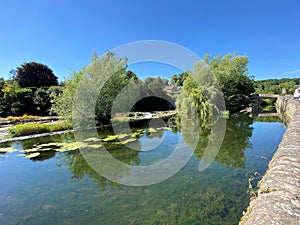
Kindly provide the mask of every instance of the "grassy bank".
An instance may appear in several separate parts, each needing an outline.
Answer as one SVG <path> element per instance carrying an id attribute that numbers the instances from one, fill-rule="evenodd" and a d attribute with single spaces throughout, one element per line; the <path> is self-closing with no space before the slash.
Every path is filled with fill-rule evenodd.
<path id="1" fill-rule="evenodd" d="M 51 132 L 60 131 L 64 130 L 71 129 L 71 126 L 72 125 L 61 122 L 63 123 L 44 124 L 37 123 L 27 124 L 17 125 L 12 127 L 8 130 L 10 138 L 15 137 L 38 134 Z"/>

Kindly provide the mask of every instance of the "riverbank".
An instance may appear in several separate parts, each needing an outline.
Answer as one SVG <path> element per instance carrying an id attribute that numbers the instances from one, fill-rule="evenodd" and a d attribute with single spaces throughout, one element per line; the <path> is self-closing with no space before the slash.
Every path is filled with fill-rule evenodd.
<path id="1" fill-rule="evenodd" d="M 288 225 L 300 224 L 300 144 L 300 140 L 299 136 L 300 132 L 300 103 L 291 98 L 279 97 L 276 104 L 279 110 L 282 110 L 291 119 L 281 142 L 275 154 L 269 164 L 268 170 L 259 183 L 258 197 L 251 201 L 246 213 L 241 220 L 240 224 L 250 225 L 257 224 L 272 224 L 277 225 L 290 224 Z"/>
<path id="2" fill-rule="evenodd" d="M 0 144 L 2 143 L 15 141 L 19 141 L 33 138 L 50 136 L 54 135 L 67 133 L 75 131 L 69 127 L 69 129 L 56 131 L 50 132 L 38 133 L 34 133 L 29 135 L 25 135 L 16 137 L 9 138 L 8 135 L 9 134 L 8 129 L 13 126 L 13 125 L 9 123 L 5 125 L 0 125 Z M 168 112 L 163 112 L 158 116 L 149 118 L 145 118 L 139 117 L 141 118 L 136 118 L 126 121 L 118 122 L 114 122 L 114 124 L 131 123 L 135 123 L 142 122 L 146 120 L 157 119 L 166 119 L 171 117 L 176 114 L 176 111 L 170 111 Z M 113 124 L 105 124 L 107 125 L 97 126 L 99 127 L 89 128 L 90 129 L 94 129 L 113 126 L 111 125 Z M 47 122 L 47 120 L 45 117 L 44 121 Z M 59 124 L 59 121 L 54 122 Z M 50 125 L 53 123 L 51 121 Z"/>

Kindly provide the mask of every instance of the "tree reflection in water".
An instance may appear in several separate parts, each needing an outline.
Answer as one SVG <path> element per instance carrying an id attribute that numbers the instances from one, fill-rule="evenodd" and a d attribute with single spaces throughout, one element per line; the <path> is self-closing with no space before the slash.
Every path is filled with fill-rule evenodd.
<path id="1" fill-rule="evenodd" d="M 251 126 L 253 122 L 253 118 L 246 115 L 237 115 L 235 116 L 231 116 L 227 121 L 224 139 L 220 149 L 214 160 L 219 163 L 224 165 L 227 167 L 244 168 L 244 164 L 246 159 L 244 152 L 247 148 L 251 148 L 251 144 L 250 140 L 252 133 L 253 128 Z M 184 118 L 179 119 L 181 120 L 177 119 L 179 129 L 184 129 L 184 133 L 183 137 L 186 144 L 190 145 L 189 144 L 194 137 L 195 129 L 199 129 L 199 140 L 196 146 L 194 153 L 194 157 L 201 159 L 208 143 L 211 130 L 207 125 L 202 124 L 206 121 L 201 121 L 202 125 L 197 128 L 195 126 L 197 124 L 190 120 L 184 120 Z"/>

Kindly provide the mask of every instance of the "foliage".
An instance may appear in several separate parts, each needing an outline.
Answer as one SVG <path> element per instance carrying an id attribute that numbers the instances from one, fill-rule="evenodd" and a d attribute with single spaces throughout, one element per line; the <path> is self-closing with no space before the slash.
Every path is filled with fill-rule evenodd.
<path id="1" fill-rule="evenodd" d="M 211 114 L 211 110 L 210 112 L 211 106 L 207 98 L 204 94 L 202 90 L 199 86 L 195 80 L 190 77 L 188 77 L 185 81 L 182 88 L 181 92 L 176 101 L 176 106 L 177 110 L 180 120 L 182 120 L 186 121 L 191 120 L 193 124 L 197 125 L 196 121 L 200 119 L 202 128 L 207 128 L 207 125 L 210 124 Z M 196 118 L 193 117 L 198 117 Z"/>
<path id="2" fill-rule="evenodd" d="M 45 65 L 44 65 L 40 63 L 33 62 L 29 62 L 31 63 L 25 63 L 20 67 L 17 68 L 16 75 L 15 79 L 21 87 L 46 87 L 58 85 L 57 77 L 56 77 L 51 69 Z"/>
<path id="3" fill-rule="evenodd" d="M 24 88 L 20 87 L 16 81 L 12 80 L 8 80 L 6 81 L 0 82 L 0 112 L 0 116 L 4 117 L 11 116 L 21 116 L 25 114 L 36 115 L 50 115 L 51 101 L 51 95 L 54 93 L 58 94 L 61 90 L 62 87 L 57 86 L 36 88 Z"/>
<path id="4" fill-rule="evenodd" d="M 213 58 L 207 54 L 204 60 L 207 64 L 211 72 L 215 76 L 224 95 L 226 105 L 226 109 L 231 113 L 236 113 L 244 109 L 250 105 L 251 101 L 251 95 L 255 92 L 254 86 L 254 82 L 252 78 L 248 74 L 248 69 L 247 65 L 249 60 L 246 56 L 239 56 L 235 54 L 229 54 L 224 57 L 220 56 Z"/>
<path id="5" fill-rule="evenodd" d="M 27 124 L 17 125 L 10 128 L 9 129 L 9 136 L 11 137 L 15 137 L 29 135 L 44 133 L 52 132 L 70 129 L 71 128 L 69 124 L 63 123 L 45 124 L 34 123 L 30 124 Z"/>
<path id="6" fill-rule="evenodd" d="M 4 93 L 2 90 L 4 87 L 4 79 L 0 77 L 0 117 L 1 117 L 3 113 L 4 115 L 5 110 L 5 106 Z"/>
<path id="7" fill-rule="evenodd" d="M 1 91 L 3 96 L 0 103 L 1 103 L 0 110 L 0 116 L 4 117 L 10 115 L 14 116 L 26 114 L 34 114 L 33 99 L 33 92 L 31 89 L 27 88 L 20 88 L 16 85 L 12 84 L 14 85 L 9 86 L 9 85 L 3 87 Z"/>
<path id="8" fill-rule="evenodd" d="M 65 82 L 65 88 L 61 94 L 54 96 L 52 103 L 54 103 L 52 110 L 62 117 L 70 121 L 72 118 L 73 109 L 79 116 L 83 118 L 86 116 L 96 116 L 96 120 L 100 123 L 104 123 L 110 120 L 111 116 L 111 108 L 114 100 L 121 90 L 131 81 L 137 79 L 133 72 L 126 72 L 126 60 L 116 58 L 114 54 L 109 52 L 102 57 L 95 55 L 92 58 L 90 64 L 84 67 L 78 72 L 73 73 Z M 91 109 L 90 105 L 93 101 L 97 103 L 95 109 Z M 75 100 L 75 96 L 77 96 Z"/>
<path id="9" fill-rule="evenodd" d="M 280 94 L 282 93 L 282 89 L 285 88 L 286 90 L 286 94 L 293 94 L 295 89 L 299 87 L 300 85 L 300 78 L 284 78 L 280 79 L 273 79 L 259 80 L 255 81 L 255 89 L 256 93 L 265 94 Z"/>
<path id="10" fill-rule="evenodd" d="M 109 78 L 102 88 L 99 94 L 96 105 L 96 120 L 101 123 L 106 123 L 110 121 L 111 117 L 111 111 L 113 103 L 119 93 L 130 81 L 127 76 L 126 73 L 125 69 L 125 65 L 123 65 L 118 69 L 117 69 L 119 65 L 118 64 L 117 60 L 112 58 L 112 60 L 115 60 L 116 72 L 115 72 L 111 74 L 107 74 L 107 76 L 111 76 Z M 99 68 L 100 69 L 101 65 Z"/>
<path id="11" fill-rule="evenodd" d="M 129 69 L 126 73 L 126 74 L 128 78 L 128 79 L 137 80 L 138 78 L 136 74 L 130 70 Z"/>
<path id="12" fill-rule="evenodd" d="M 0 88 L 1 90 L 4 86 L 4 80 L 1 76 L 0 78 Z"/>
<path id="13" fill-rule="evenodd" d="M 249 77 L 247 70 L 248 57 L 242 56 L 238 56 L 235 54 L 229 54 L 223 57 L 219 56 L 214 58 L 208 55 L 206 55 L 204 59 L 196 64 L 194 70 L 190 73 L 190 77 L 188 74 L 180 76 L 184 78 L 183 89 L 176 102 L 177 107 L 184 105 L 188 108 L 187 104 L 195 104 L 195 107 L 198 107 L 197 111 L 201 117 L 205 117 L 210 110 L 217 110 L 213 112 L 219 113 L 225 110 L 224 104 L 222 103 L 223 95 L 228 113 L 236 113 L 244 109 L 250 105 L 251 101 L 251 96 L 254 92 L 254 83 L 251 77 Z M 177 82 L 176 78 L 171 78 Z M 190 99 L 188 103 L 186 99 Z M 185 101 L 185 103 L 181 103 L 181 101 Z"/>
<path id="14" fill-rule="evenodd" d="M 33 119 L 33 120 L 38 118 L 38 116 L 36 116 L 24 114 L 23 116 L 8 116 L 7 118 L 8 120 L 17 122 L 28 119 Z"/>
<path id="15" fill-rule="evenodd" d="M 178 86 L 183 86 L 183 84 L 186 78 L 189 77 L 189 72 L 184 72 L 180 74 L 179 75 L 175 74 L 171 77 L 171 84 Z"/>
<path id="16" fill-rule="evenodd" d="M 51 105 L 52 107 L 51 99 L 55 96 L 59 95 L 62 91 L 62 87 L 58 86 L 52 86 L 48 88 L 41 87 L 36 90 L 34 94 L 34 105 L 36 109 L 36 115 L 46 116 L 47 115 L 51 115 Z"/>
<path id="17" fill-rule="evenodd" d="M 149 90 L 154 93 L 162 93 L 164 88 L 167 86 L 168 86 L 169 81 L 167 79 L 159 77 L 153 78 L 155 77 L 149 77 L 145 79 L 144 83 Z"/>

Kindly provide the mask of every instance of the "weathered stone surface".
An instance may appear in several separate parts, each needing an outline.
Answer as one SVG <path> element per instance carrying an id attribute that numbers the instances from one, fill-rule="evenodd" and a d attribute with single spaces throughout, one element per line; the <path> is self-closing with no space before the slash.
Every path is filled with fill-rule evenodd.
<path id="1" fill-rule="evenodd" d="M 240 224 L 252 225 L 259 224 L 289 225 L 300 224 L 300 105 L 297 101 L 278 98 L 277 105 L 281 108 L 285 108 L 287 115 L 291 117 L 291 121 L 276 152 L 269 164 L 269 169 L 261 180 L 257 198 L 250 202 L 250 204 L 246 213 L 241 220 Z"/>

